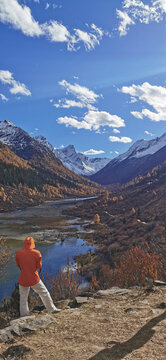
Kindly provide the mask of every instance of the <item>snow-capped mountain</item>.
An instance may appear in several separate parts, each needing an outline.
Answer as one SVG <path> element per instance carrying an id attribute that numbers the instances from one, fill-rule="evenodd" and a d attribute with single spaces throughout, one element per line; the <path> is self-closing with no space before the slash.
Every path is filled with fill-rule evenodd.
<path id="1" fill-rule="evenodd" d="M 133 178 L 139 175 L 144 175 L 154 167 L 160 164 L 166 160 L 166 132 L 160 137 L 158 137 L 149 141 L 143 140 L 139 140 L 132 145 L 125 153 L 112 160 L 101 170 L 95 174 L 90 177 L 90 179 L 97 182 L 105 185 L 110 184 L 120 183 L 121 184 L 129 181 Z"/>
<path id="2" fill-rule="evenodd" d="M 136 141 L 128 150 L 128 151 L 121 155 L 116 158 L 117 161 L 122 161 L 128 158 L 139 158 L 144 156 L 153 154 L 159 150 L 163 147 L 166 146 L 166 133 L 165 133 L 160 137 L 158 137 L 149 141 L 143 139 L 141 140 Z"/>
<path id="3" fill-rule="evenodd" d="M 94 158 L 92 159 L 88 157 L 81 153 L 77 153 L 73 145 L 70 145 L 62 149 L 56 149 L 49 143 L 45 137 L 41 136 L 36 136 L 35 139 L 39 141 L 42 145 L 46 146 L 51 150 L 53 151 L 57 158 L 58 158 L 62 161 L 63 165 L 72 171 L 80 175 L 89 176 L 95 173 L 105 166 L 105 165 L 109 163 L 110 159 L 106 158 Z"/>
<path id="4" fill-rule="evenodd" d="M 46 155 L 50 153 L 49 149 L 45 147 L 33 138 L 26 132 L 22 129 L 18 127 L 11 122 L 7 120 L 3 120 L 5 121 L 0 121 L 0 141 L 5 144 L 13 151 L 19 156 L 25 158 L 23 159 L 28 159 L 32 158 L 34 153 L 38 151 Z"/>
<path id="5" fill-rule="evenodd" d="M 0 174 L 1 178 L 0 180 L 2 184 L 12 187 L 21 183 L 25 191 L 25 197 L 22 198 L 22 192 L 20 195 L 20 202 L 15 202 L 20 205 L 20 203 L 23 198 L 26 204 L 32 201 L 33 194 L 27 190 L 28 188 L 35 189 L 34 200 L 39 202 L 41 195 L 41 199 L 54 199 L 58 197 L 67 197 L 84 196 L 96 194 L 97 190 L 91 185 L 93 185 L 89 180 L 79 176 L 65 167 L 50 148 L 31 137 L 29 134 L 9 121 L 5 120 L 6 121 L 0 121 L 0 155 L 1 169 Z M 37 201 L 36 193 L 38 197 Z"/>
<path id="6" fill-rule="evenodd" d="M 50 149 L 53 153 L 55 149 L 55 148 L 50 144 L 44 136 L 40 135 L 34 137 L 35 139 L 36 140 L 41 144 L 46 147 Z"/>

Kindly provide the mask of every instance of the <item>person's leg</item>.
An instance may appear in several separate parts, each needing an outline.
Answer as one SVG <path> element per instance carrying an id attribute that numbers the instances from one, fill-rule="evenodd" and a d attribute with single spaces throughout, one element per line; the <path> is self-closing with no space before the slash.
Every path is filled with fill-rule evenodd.
<path id="1" fill-rule="evenodd" d="M 60 311 L 61 310 L 57 309 L 53 303 L 52 299 L 47 289 L 41 280 L 36 285 L 32 286 L 32 288 L 40 297 L 47 310 L 49 313 L 56 312 Z"/>
<path id="2" fill-rule="evenodd" d="M 21 317 L 26 316 L 30 315 L 29 314 L 28 300 L 28 296 L 30 288 L 31 287 L 26 287 L 19 285 L 20 301 L 20 315 Z"/>

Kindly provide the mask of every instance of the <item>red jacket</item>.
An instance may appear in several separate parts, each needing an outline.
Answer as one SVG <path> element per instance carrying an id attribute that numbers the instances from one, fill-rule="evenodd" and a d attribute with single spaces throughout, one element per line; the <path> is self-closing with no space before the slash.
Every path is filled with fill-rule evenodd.
<path id="1" fill-rule="evenodd" d="M 26 287 L 35 285 L 36 284 L 40 281 L 40 278 L 38 272 L 41 268 L 42 262 L 42 258 L 41 254 L 38 250 L 34 250 L 35 246 L 34 239 L 31 237 L 27 237 L 29 238 L 26 238 L 23 244 L 23 249 L 20 250 L 16 252 L 16 263 L 19 268 L 20 268 L 21 272 L 18 282 L 21 285 Z"/>

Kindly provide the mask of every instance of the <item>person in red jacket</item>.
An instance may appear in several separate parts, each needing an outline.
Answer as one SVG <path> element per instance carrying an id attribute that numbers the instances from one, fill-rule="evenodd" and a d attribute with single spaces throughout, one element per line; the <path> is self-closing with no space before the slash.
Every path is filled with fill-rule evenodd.
<path id="1" fill-rule="evenodd" d="M 35 250 L 35 245 L 33 237 L 27 237 L 23 244 L 23 249 L 16 251 L 16 265 L 20 268 L 21 272 L 18 281 L 19 285 L 20 301 L 20 316 L 28 316 L 29 314 L 28 299 L 28 295 L 31 287 L 35 292 L 39 294 L 40 297 L 48 312 L 51 313 L 61 311 L 56 308 L 49 293 L 47 289 L 41 280 L 37 271 L 41 271 L 42 262 L 42 258 L 41 253 L 37 250 Z"/>

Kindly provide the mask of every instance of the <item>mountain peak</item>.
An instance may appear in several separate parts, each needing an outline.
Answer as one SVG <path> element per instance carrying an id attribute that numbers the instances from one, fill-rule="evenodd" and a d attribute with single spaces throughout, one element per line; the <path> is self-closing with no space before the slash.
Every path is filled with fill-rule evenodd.
<path id="1" fill-rule="evenodd" d="M 152 170 L 153 167 L 157 166 L 166 160 L 166 132 L 162 136 L 149 140 L 144 140 L 144 139 L 136 141 L 127 151 L 116 158 L 110 161 L 108 165 L 107 165 L 97 173 L 91 176 L 91 180 L 95 181 L 105 185 L 109 184 L 118 183 L 124 183 L 129 181 L 133 178 L 140 175 L 144 175 L 148 172 Z"/>
<path id="2" fill-rule="evenodd" d="M 15 126 L 12 122 L 8 120 L 3 120 L 5 121 L 0 121 L 0 124 L 6 126 L 11 126 L 15 127 Z"/>
<path id="3" fill-rule="evenodd" d="M 58 159 L 62 162 L 65 167 L 79 175 L 88 176 L 95 173 L 105 166 L 110 160 L 111 159 L 105 158 L 92 158 L 94 159 L 89 158 L 83 154 L 81 153 L 77 153 L 75 149 L 74 145 L 71 144 L 61 149 L 53 148 L 53 147 L 46 139 L 46 138 L 40 135 L 41 136 L 36 136 L 35 139 L 45 146 L 50 148 Z"/>
<path id="4" fill-rule="evenodd" d="M 65 152 L 74 152 L 75 154 L 76 151 L 74 145 L 68 145 L 68 146 L 63 148 L 62 151 Z"/>

